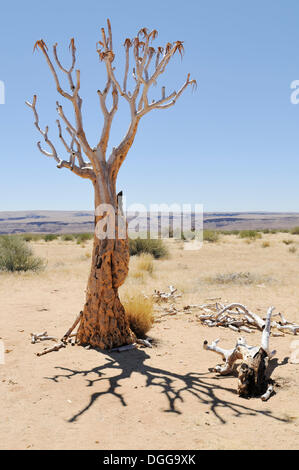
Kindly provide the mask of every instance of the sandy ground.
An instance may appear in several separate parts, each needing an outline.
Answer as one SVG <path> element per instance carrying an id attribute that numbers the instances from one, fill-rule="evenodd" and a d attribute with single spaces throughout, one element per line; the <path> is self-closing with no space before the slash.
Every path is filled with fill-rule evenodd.
<path id="1" fill-rule="evenodd" d="M 167 317 L 155 324 L 150 333 L 157 343 L 156 347 L 120 353 L 103 353 L 72 346 L 39 358 L 34 354 L 43 349 L 43 344 L 30 344 L 30 333 L 47 330 L 49 334 L 60 336 L 67 330 L 83 304 L 85 286 L 89 269 L 91 244 L 81 247 L 73 242 L 32 243 L 34 251 L 49 260 L 46 270 L 39 274 L 0 274 L 1 313 L 0 335 L 5 347 L 5 364 L 0 365 L 0 449 L 293 449 L 298 448 L 299 381 L 298 376 L 299 364 L 291 364 L 288 360 L 299 344 L 294 336 L 287 335 L 271 339 L 271 348 L 278 350 L 276 357 L 272 362 L 273 377 L 279 385 L 277 392 L 267 403 L 257 398 L 248 400 L 238 397 L 236 393 L 236 377 L 219 377 L 207 369 L 219 362 L 218 356 L 202 349 L 203 339 L 211 340 L 220 337 L 224 347 L 231 347 L 239 334 L 229 330 L 202 327 L 196 319 L 196 312 Z M 264 317 L 268 306 L 273 305 L 289 319 L 299 321 L 298 303 L 299 281 L 299 237 L 286 234 L 263 235 L 261 240 L 249 243 L 234 236 L 223 236 L 218 243 L 206 243 L 199 251 L 185 251 L 181 242 L 170 242 L 170 259 L 154 262 L 154 272 L 137 278 L 133 270 L 121 292 L 139 290 L 150 295 L 155 288 L 162 289 L 173 283 L 183 294 L 180 304 L 203 303 L 210 297 L 221 297 L 223 302 L 240 301 Z M 219 273 L 242 272 L 251 272 L 258 280 L 250 285 L 220 285 L 205 279 Z M 259 343 L 259 332 L 245 336 L 250 344 Z M 295 242 L 291 245 L 285 245 L 282 240 L 288 238 Z M 297 253 L 289 252 L 289 246 L 298 246 Z M 262 248 L 263 241 L 270 241 L 270 246 Z"/>

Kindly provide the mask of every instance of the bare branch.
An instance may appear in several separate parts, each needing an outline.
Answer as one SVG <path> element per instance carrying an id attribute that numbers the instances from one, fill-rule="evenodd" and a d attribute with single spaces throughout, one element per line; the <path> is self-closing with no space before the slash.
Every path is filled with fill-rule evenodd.
<path id="1" fill-rule="evenodd" d="M 118 108 L 118 93 L 114 84 L 113 87 L 112 93 L 113 103 L 110 111 L 108 111 L 105 100 L 106 102 L 107 91 L 105 94 L 105 89 L 102 94 L 98 89 L 98 94 L 100 101 L 101 107 L 104 117 L 104 124 L 100 141 L 98 146 L 101 150 L 101 153 L 103 160 L 105 155 L 109 139 L 112 122 L 115 114 Z M 108 83 L 110 89 L 111 80 L 109 79 Z"/>
<path id="2" fill-rule="evenodd" d="M 53 54 L 57 68 L 67 76 L 71 92 L 63 90 L 59 80 L 58 75 L 48 53 L 48 49 L 44 41 L 40 40 L 36 42 L 34 49 L 39 48 L 44 55 L 54 79 L 58 93 L 71 102 L 73 106 L 75 117 L 75 124 L 73 125 L 65 114 L 62 106 L 57 101 L 57 111 L 71 138 L 70 145 L 63 136 L 60 121 L 58 123 L 59 137 L 70 157 L 70 162 L 60 160 L 52 143 L 48 140 L 47 129 L 43 134 L 44 139 L 52 151 L 49 152 L 38 146 L 45 155 L 54 157 L 61 167 L 71 167 L 75 172 L 74 160 L 77 159 L 79 164 L 76 171 L 86 171 L 90 169 L 83 159 L 81 149 L 87 156 L 91 163 L 94 174 L 103 174 L 103 163 L 106 163 L 106 153 L 113 119 L 118 107 L 118 97 L 123 96 L 130 106 L 131 120 L 127 132 L 120 144 L 114 148 L 107 162 L 109 174 L 115 180 L 119 169 L 133 143 L 137 130 L 140 118 L 153 109 L 166 109 L 174 105 L 185 89 L 190 85 L 196 85 L 195 80 L 190 80 L 190 73 L 178 92 L 175 91 L 166 96 L 165 87 L 162 87 L 161 98 L 149 104 L 148 93 L 151 86 L 156 84 L 158 78 L 166 69 L 169 62 L 177 51 L 182 57 L 184 50 L 182 41 L 167 43 L 164 48 L 160 47 L 156 49 L 150 44 L 157 36 L 157 30 L 150 31 L 146 28 L 142 28 L 133 40 L 127 38 L 124 43 L 125 51 L 125 67 L 122 88 L 115 74 L 113 63 L 115 56 L 113 48 L 111 23 L 107 19 L 107 30 L 101 28 L 101 39 L 98 43 L 97 50 L 100 60 L 105 62 L 107 77 L 106 85 L 103 91 L 98 90 L 99 101 L 104 118 L 104 122 L 99 142 L 96 148 L 92 149 L 89 144 L 84 133 L 81 109 L 82 105 L 82 100 L 79 95 L 80 85 L 80 70 L 75 71 L 76 59 L 76 49 L 74 39 L 70 40 L 71 62 L 69 67 L 64 66 L 59 59 L 57 51 L 57 43 L 53 47 Z M 130 48 L 134 59 L 133 76 L 135 80 L 133 91 L 127 91 L 127 87 L 130 59 Z M 109 93 L 112 93 L 112 106 L 108 110 L 107 99 Z M 157 54 L 154 65 L 153 58 Z M 76 76 L 74 81 L 73 76 L 74 71 Z M 151 67 L 155 70 L 150 72 Z"/>
<path id="3" fill-rule="evenodd" d="M 35 94 L 33 97 L 32 103 L 26 101 L 26 105 L 28 105 L 32 110 L 34 114 L 35 119 L 34 124 L 37 129 L 43 137 L 45 142 L 47 143 L 51 150 L 51 152 L 45 151 L 41 146 L 40 142 L 37 143 L 39 150 L 46 156 L 54 158 L 57 163 L 60 164 L 61 160 L 58 156 L 55 148 L 52 142 L 48 137 L 48 125 L 43 132 L 39 124 L 39 119 L 38 114 L 36 110 L 36 100 L 37 98 Z"/>
<path id="4" fill-rule="evenodd" d="M 54 158 L 57 163 L 57 168 L 68 168 L 76 174 L 84 178 L 94 179 L 95 175 L 91 167 L 86 166 L 78 167 L 75 163 L 75 159 L 77 155 L 73 150 L 73 146 L 75 141 L 75 137 L 76 136 L 72 135 L 72 140 L 70 145 L 68 145 L 62 135 L 61 126 L 59 121 L 57 121 L 58 128 L 59 132 L 59 136 L 61 140 L 67 151 L 71 156 L 69 161 L 62 160 L 58 155 L 56 149 L 54 145 L 48 136 L 48 125 L 43 131 L 39 124 L 39 117 L 36 108 L 36 102 L 37 98 L 35 94 L 32 103 L 28 102 L 25 103 L 32 109 L 35 119 L 34 123 L 37 129 L 43 137 L 44 141 L 51 148 L 51 152 L 47 151 L 43 149 L 40 142 L 37 143 L 38 148 L 42 153 L 48 157 Z M 82 157 L 81 162 L 82 164 Z"/>
<path id="5" fill-rule="evenodd" d="M 123 90 L 124 94 L 126 92 L 127 82 L 128 73 L 129 67 L 129 50 L 132 45 L 132 43 L 130 39 L 128 37 L 125 41 L 124 46 L 126 50 L 126 61 L 124 78 L 123 85 Z"/>
<path id="6" fill-rule="evenodd" d="M 112 65 L 115 55 L 112 47 L 112 43 L 109 39 L 110 33 L 108 24 L 108 40 L 104 29 L 102 27 L 102 39 L 98 44 L 98 51 L 100 59 L 105 62 L 108 76 L 111 80 L 116 88 L 117 92 L 126 99 L 129 104 L 131 113 L 131 121 L 128 131 L 119 146 L 115 148 L 109 158 L 108 162 L 109 166 L 115 177 L 131 146 L 134 140 L 140 118 L 153 109 L 166 109 L 174 105 L 183 92 L 189 85 L 196 86 L 196 81 L 190 79 L 190 74 L 188 74 L 187 79 L 178 92 L 174 92 L 165 97 L 165 87 L 162 88 L 162 95 L 160 99 L 149 104 L 148 99 L 148 93 L 151 86 L 156 84 L 157 79 L 165 70 L 169 62 L 177 51 L 182 57 L 184 49 L 182 41 L 177 41 L 173 44 L 169 43 L 164 48 L 158 47 L 157 52 L 149 43 L 157 37 L 157 31 L 154 30 L 149 33 L 146 28 L 142 28 L 132 42 L 128 37 L 124 44 L 126 57 L 124 77 L 122 89 L 116 77 L 114 69 Z M 129 54 L 131 47 L 133 52 L 133 56 L 135 64 L 133 68 L 133 77 L 135 81 L 135 89 L 131 92 L 127 92 L 127 82 L 129 67 Z M 149 69 L 155 53 L 156 55 L 155 68 L 153 73 L 150 76 Z M 105 118 L 104 127 L 107 127 L 108 114 L 102 103 L 101 104 Z M 135 104 L 140 92 L 141 94 L 138 105 Z"/>
<path id="7" fill-rule="evenodd" d="M 35 48 L 39 47 L 45 57 L 56 84 L 57 91 L 65 98 L 72 102 L 74 110 L 76 125 L 76 135 L 85 152 L 92 162 L 94 169 L 96 168 L 95 161 L 93 161 L 93 152 L 87 141 L 83 128 L 82 113 L 81 114 L 82 101 L 79 95 L 80 83 L 80 71 L 76 69 L 76 85 L 74 85 L 72 75 L 75 65 L 76 58 L 75 55 L 76 50 L 74 40 L 73 38 L 70 43 L 70 47 L 72 56 L 72 63 L 70 68 L 68 69 L 62 66 L 57 54 L 57 43 L 53 47 L 53 55 L 58 66 L 68 77 L 72 94 L 68 93 L 62 89 L 57 73 L 47 51 L 47 47 L 43 40 L 36 41 Z M 68 127 L 75 128 L 69 124 L 68 122 Z"/>

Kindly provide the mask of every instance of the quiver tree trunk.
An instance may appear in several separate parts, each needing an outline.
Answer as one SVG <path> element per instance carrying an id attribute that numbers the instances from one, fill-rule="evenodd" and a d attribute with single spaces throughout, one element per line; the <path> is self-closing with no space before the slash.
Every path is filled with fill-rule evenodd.
<path id="1" fill-rule="evenodd" d="M 107 222 L 109 216 L 96 216 L 95 220 L 96 224 L 102 222 L 105 224 L 106 234 L 112 236 L 110 231 L 108 225 L 115 222 L 115 237 L 100 239 L 97 230 L 95 232 L 91 266 L 91 270 L 87 286 L 86 299 L 80 324 L 77 335 L 77 339 L 80 344 L 86 344 L 103 349 L 109 349 L 134 342 L 135 337 L 130 328 L 129 323 L 123 306 L 119 298 L 118 289 L 124 282 L 128 273 L 129 263 L 129 247 L 126 222 L 124 222 L 123 216 L 118 210 L 117 204 L 115 204 L 116 197 L 113 197 L 110 206 L 115 216 Z M 122 239 L 119 228 L 120 219 L 125 226 L 125 230 L 122 233 Z"/>

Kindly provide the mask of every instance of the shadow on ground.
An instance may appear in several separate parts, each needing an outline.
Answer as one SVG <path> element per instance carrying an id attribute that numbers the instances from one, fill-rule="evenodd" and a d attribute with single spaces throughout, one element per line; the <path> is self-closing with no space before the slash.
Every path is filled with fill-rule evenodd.
<path id="1" fill-rule="evenodd" d="M 230 410 L 233 417 L 262 415 L 278 421 L 285 422 L 287 421 L 272 414 L 270 410 L 260 410 L 249 407 L 249 401 L 237 397 L 236 390 L 225 386 L 228 377 L 205 373 L 190 372 L 183 374 L 150 366 L 144 362 L 151 357 L 142 348 L 129 351 L 120 353 L 112 352 L 99 353 L 106 362 L 102 365 L 86 370 L 77 370 L 64 367 L 55 367 L 62 372 L 46 378 L 58 383 L 61 378 L 71 379 L 76 376 L 86 377 L 87 387 L 92 387 L 98 382 L 103 381 L 108 384 L 106 390 L 92 393 L 88 404 L 70 418 L 68 422 L 75 422 L 92 407 L 94 403 L 102 397 L 109 394 L 115 396 L 125 408 L 127 404 L 121 389 L 121 381 L 130 378 L 133 373 L 138 373 L 145 377 L 146 381 L 145 387 L 158 387 L 167 399 L 167 407 L 164 411 L 170 413 L 182 414 L 182 411 L 178 410 L 177 403 L 183 404 L 185 394 L 192 394 L 200 403 L 206 405 L 223 425 L 226 421 L 221 414 L 221 410 Z M 219 398 L 223 392 L 229 392 L 236 397 L 236 402 Z M 280 363 L 273 361 L 272 373 L 275 367 L 286 364 L 287 360 Z M 107 377 L 106 371 L 120 372 L 112 377 Z M 96 374 L 97 378 L 91 379 L 92 374 Z"/>

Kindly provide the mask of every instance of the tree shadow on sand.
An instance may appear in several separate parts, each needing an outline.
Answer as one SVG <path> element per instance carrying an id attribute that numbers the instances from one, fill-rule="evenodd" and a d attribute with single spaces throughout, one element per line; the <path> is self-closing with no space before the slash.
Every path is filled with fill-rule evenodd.
<path id="1" fill-rule="evenodd" d="M 137 349 L 127 352 L 101 352 L 101 357 L 106 359 L 106 363 L 88 370 L 78 370 L 56 366 L 62 373 L 46 378 L 58 383 L 63 378 L 71 379 L 76 376 L 86 377 L 87 387 L 93 387 L 97 382 L 104 381 L 109 385 L 106 390 L 92 393 L 88 404 L 67 421 L 74 422 L 90 409 L 97 400 L 106 395 L 114 395 L 125 408 L 127 404 L 121 390 L 121 381 L 130 378 L 133 373 L 138 373 L 146 378 L 146 387 L 158 387 L 166 397 L 168 407 L 164 411 L 169 413 L 182 414 L 177 408 L 177 403 L 183 403 L 185 395 L 189 393 L 209 408 L 222 424 L 227 423 L 221 415 L 221 409 L 230 410 L 234 417 L 262 415 L 284 423 L 286 420 L 273 415 L 271 411 L 254 409 L 246 405 L 248 401 L 238 397 L 235 389 L 225 387 L 226 376 L 215 376 L 208 373 L 191 372 L 184 374 L 158 368 L 145 364 L 146 360 L 151 358 L 143 349 Z M 228 392 L 234 394 L 240 403 L 219 398 L 215 393 Z M 105 371 L 120 371 L 117 375 L 108 378 Z M 275 363 L 273 367 L 284 365 L 285 361 L 279 364 Z M 93 374 L 98 376 L 93 379 L 89 378 Z M 213 379 L 213 384 L 207 381 Z"/>

